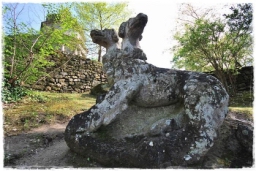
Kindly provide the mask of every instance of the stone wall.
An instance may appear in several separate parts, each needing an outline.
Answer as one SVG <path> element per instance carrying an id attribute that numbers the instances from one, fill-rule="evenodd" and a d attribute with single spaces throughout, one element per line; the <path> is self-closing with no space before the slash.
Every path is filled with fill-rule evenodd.
<path id="1" fill-rule="evenodd" d="M 253 80 L 254 76 L 253 75 L 253 66 L 248 66 L 244 67 L 238 70 L 238 73 L 234 75 L 236 80 L 236 86 L 238 87 L 236 87 L 238 91 L 244 91 L 253 90 L 253 85 L 254 87 Z M 208 72 L 206 73 L 212 75 L 216 77 L 213 73 L 214 72 Z M 228 81 L 229 83 L 229 80 Z"/>
<path id="2" fill-rule="evenodd" d="M 98 62 L 79 56 L 70 55 L 59 53 L 58 56 L 51 56 L 48 60 L 55 62 L 55 65 L 46 69 L 50 76 L 44 77 L 39 80 L 36 84 L 32 86 L 33 89 L 43 91 L 58 92 L 65 93 L 63 92 L 70 93 L 75 93 L 73 92 L 82 93 L 88 91 L 93 87 L 98 84 L 106 82 L 106 78 L 102 71 L 102 64 Z"/>
<path id="3" fill-rule="evenodd" d="M 237 83 L 237 90 L 240 91 L 249 90 L 253 90 L 253 80 L 254 82 L 253 77 L 254 79 L 253 72 L 253 66 L 247 66 L 249 67 L 244 67 L 240 69 L 236 79 Z"/>
<path id="4" fill-rule="evenodd" d="M 103 74 L 102 69 L 102 64 L 96 61 L 84 58 L 84 57 L 65 54 L 60 53 L 57 57 L 52 55 L 49 60 L 55 62 L 55 64 L 53 67 L 47 68 L 47 72 L 50 73 L 50 76 L 41 79 L 31 88 L 42 91 L 61 92 L 74 93 L 74 92 L 81 93 L 91 90 L 91 88 L 101 83 L 105 83 L 107 82 L 105 74 Z M 249 90 L 253 90 L 253 66 L 247 66 L 249 67 L 244 67 L 240 69 L 238 74 L 236 78 L 237 80 L 237 91 Z M 209 73 L 209 74 L 213 75 L 215 74 Z"/>

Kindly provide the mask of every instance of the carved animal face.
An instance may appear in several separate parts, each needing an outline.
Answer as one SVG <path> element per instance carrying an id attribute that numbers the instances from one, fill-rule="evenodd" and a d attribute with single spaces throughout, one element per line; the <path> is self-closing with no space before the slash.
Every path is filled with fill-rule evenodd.
<path id="1" fill-rule="evenodd" d="M 143 14 L 144 13 L 139 13 L 136 17 L 132 18 L 130 18 L 127 22 L 123 22 L 120 26 L 119 31 L 118 33 L 119 37 L 123 38 L 128 37 L 136 40 L 137 39 L 141 40 L 142 38 L 141 34 L 142 34 L 143 31 L 145 26 L 146 26 L 148 19 L 147 15 Z"/>
<path id="2" fill-rule="evenodd" d="M 118 42 L 119 40 L 119 39 L 115 30 L 113 29 L 106 29 L 102 30 L 92 30 L 90 34 L 91 37 L 93 42 L 102 46 L 106 48 L 108 48 L 112 45 Z"/>

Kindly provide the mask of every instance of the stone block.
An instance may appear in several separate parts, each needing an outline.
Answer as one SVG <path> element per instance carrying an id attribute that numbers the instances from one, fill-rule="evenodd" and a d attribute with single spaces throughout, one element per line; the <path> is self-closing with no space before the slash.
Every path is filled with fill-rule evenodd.
<path id="1" fill-rule="evenodd" d="M 79 78 L 76 78 L 72 81 L 77 82 L 81 81 L 80 80 Z"/>
<path id="2" fill-rule="evenodd" d="M 48 85 L 45 89 L 45 91 L 51 91 L 53 89 L 49 86 Z"/>
<path id="3" fill-rule="evenodd" d="M 59 79 L 59 81 L 58 79 L 59 83 L 64 83 L 65 81 L 65 79 Z"/>
<path id="4" fill-rule="evenodd" d="M 60 76 L 61 75 L 65 76 L 69 74 L 66 72 L 60 72 Z"/>

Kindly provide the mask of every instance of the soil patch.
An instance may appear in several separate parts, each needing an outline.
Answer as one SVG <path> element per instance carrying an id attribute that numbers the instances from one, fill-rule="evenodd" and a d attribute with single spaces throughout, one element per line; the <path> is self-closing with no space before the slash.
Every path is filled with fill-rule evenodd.
<path id="1" fill-rule="evenodd" d="M 91 161 L 89 157 L 86 157 L 78 155 L 69 150 L 64 139 L 64 133 L 67 123 L 61 124 L 56 124 L 50 125 L 45 125 L 39 128 L 34 129 L 26 133 L 24 133 L 14 136 L 9 136 L 4 138 L 4 167 L 11 168 L 27 169 L 36 168 L 62 168 L 95 167 L 102 167 L 97 163 Z"/>
<path id="2" fill-rule="evenodd" d="M 104 166 L 94 161 L 88 156 L 82 156 L 70 151 L 64 139 L 64 133 L 67 123 L 58 123 L 51 125 L 43 125 L 43 126 L 32 130 L 28 132 L 17 135 L 9 136 L 4 136 L 4 168 L 11 168 L 26 169 L 37 168 L 102 168 Z M 207 154 L 201 164 L 194 167 L 195 168 L 235 168 L 252 167 L 254 162 L 252 151 L 252 138 L 253 132 L 249 134 L 245 128 L 251 128 L 252 132 L 253 130 L 253 118 L 248 118 L 248 116 L 243 114 L 230 112 L 224 122 L 220 129 L 220 136 L 213 147 Z M 240 130 L 246 133 L 244 137 L 238 137 L 239 125 L 243 125 L 246 127 Z"/>

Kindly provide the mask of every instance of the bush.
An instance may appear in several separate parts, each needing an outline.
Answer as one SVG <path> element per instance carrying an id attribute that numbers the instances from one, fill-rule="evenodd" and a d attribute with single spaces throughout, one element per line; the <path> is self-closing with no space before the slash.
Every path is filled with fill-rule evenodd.
<path id="1" fill-rule="evenodd" d="M 2 93 L 1 91 L 2 95 L 2 102 L 7 103 L 12 102 L 16 102 L 20 100 L 25 96 L 27 95 L 27 90 L 23 87 L 20 85 L 19 79 L 18 81 L 17 79 L 13 85 L 9 83 L 7 79 L 3 79 L 5 80 L 1 83 L 3 84 L 2 87 Z"/>
<path id="2" fill-rule="evenodd" d="M 45 103 L 49 100 L 47 96 L 46 96 L 40 92 L 36 91 L 29 91 L 31 90 L 27 91 L 27 95 L 29 100 L 35 102 L 41 103 Z"/>

